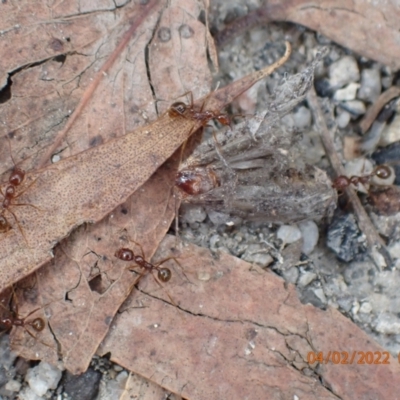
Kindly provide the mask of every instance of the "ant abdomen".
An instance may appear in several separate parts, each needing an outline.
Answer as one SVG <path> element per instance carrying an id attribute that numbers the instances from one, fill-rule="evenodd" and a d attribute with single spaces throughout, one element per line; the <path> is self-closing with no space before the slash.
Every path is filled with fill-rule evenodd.
<path id="1" fill-rule="evenodd" d="M 0 233 L 4 233 L 10 230 L 11 228 L 11 226 L 4 215 L 0 215 Z"/>
<path id="2" fill-rule="evenodd" d="M 43 319 L 41 318 L 36 318 L 28 324 L 38 332 L 43 331 L 43 330 L 45 327 L 45 323 Z"/>
<path id="3" fill-rule="evenodd" d="M 209 192 L 211 190 L 221 185 L 220 184 L 219 180 L 214 171 L 208 168 L 189 168 L 181 170 L 177 173 L 175 181 L 175 185 L 185 193 L 188 195 L 198 195 Z"/>
<path id="4" fill-rule="evenodd" d="M 163 267 L 164 268 L 159 268 L 157 276 L 160 281 L 164 282 L 164 283 L 169 281 L 171 279 L 172 275 L 170 269 Z"/>

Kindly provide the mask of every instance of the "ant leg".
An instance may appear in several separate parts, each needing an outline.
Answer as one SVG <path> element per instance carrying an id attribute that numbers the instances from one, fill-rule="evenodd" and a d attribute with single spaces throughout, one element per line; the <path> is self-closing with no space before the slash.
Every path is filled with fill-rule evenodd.
<path id="1" fill-rule="evenodd" d="M 139 247 L 141 252 L 141 257 L 142 255 L 143 259 L 145 259 L 145 255 L 142 247 L 139 243 L 133 240 L 128 237 L 128 240 L 133 243 Z"/>
<path id="2" fill-rule="evenodd" d="M 214 128 L 212 134 L 215 145 L 215 150 L 219 158 L 224 165 L 231 171 L 232 171 L 232 169 L 229 165 L 225 159 L 222 154 L 222 149 L 219 143 L 218 142 Z"/>
<path id="3" fill-rule="evenodd" d="M 194 107 L 193 106 L 193 92 L 190 90 L 186 92 L 179 96 L 178 97 L 178 98 L 188 96 L 186 95 L 190 94 L 190 108 Z"/>
<path id="4" fill-rule="evenodd" d="M 32 207 L 41 212 L 43 212 L 43 209 L 40 208 L 32 204 L 28 203 L 12 203 L 11 206 L 28 206 Z"/>
<path id="5" fill-rule="evenodd" d="M 25 188 L 23 190 L 13 197 L 15 199 L 19 197 L 24 193 L 32 186 L 35 184 L 38 179 L 37 177 L 33 182 L 32 182 Z"/>
<path id="6" fill-rule="evenodd" d="M 120 239 L 127 240 L 132 243 L 133 243 L 139 247 L 141 252 L 141 256 L 145 259 L 145 255 L 142 246 L 137 242 L 127 235 L 126 234 L 122 234 L 122 231 L 121 234 Z"/>
<path id="7" fill-rule="evenodd" d="M 168 291 L 164 286 L 154 274 L 151 274 L 156 283 L 165 291 L 168 297 L 172 304 L 176 307 L 178 307 L 178 306 Z"/>
<path id="8" fill-rule="evenodd" d="M 16 166 L 16 164 L 12 154 L 11 141 L 9 137 L 7 135 L 6 137 L 8 141 L 10 153 L 10 156 L 14 165 L 15 168 Z"/>
<path id="9" fill-rule="evenodd" d="M 15 221 L 16 222 L 20 232 L 23 237 L 25 241 L 29 248 L 29 245 L 27 239 L 19 222 L 14 212 L 7 208 L 7 210 L 13 217 Z"/>

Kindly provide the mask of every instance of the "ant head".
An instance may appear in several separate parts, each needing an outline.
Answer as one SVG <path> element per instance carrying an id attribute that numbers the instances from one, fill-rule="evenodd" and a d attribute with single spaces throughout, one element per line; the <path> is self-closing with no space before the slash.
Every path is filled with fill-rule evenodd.
<path id="1" fill-rule="evenodd" d="M 337 190 L 342 190 L 346 188 L 350 185 L 350 181 L 348 177 L 341 175 L 342 176 L 338 176 L 333 182 L 332 187 Z"/>
<path id="2" fill-rule="evenodd" d="M 171 278 L 172 275 L 170 269 L 166 268 L 159 268 L 157 276 L 160 281 L 166 283 L 164 282 L 168 282 Z"/>
<path id="3" fill-rule="evenodd" d="M 6 192 L 6 196 L 14 196 L 16 191 L 15 186 L 13 186 L 12 184 L 8 186 L 5 191 Z"/>
<path id="4" fill-rule="evenodd" d="M 9 317 L 2 317 L 4 318 L 0 318 L 0 331 L 7 331 L 12 328 L 13 324 L 13 319 Z"/>
<path id="5" fill-rule="evenodd" d="M 231 127 L 231 121 L 230 117 L 226 114 L 221 114 L 216 116 L 217 121 L 222 125 Z"/>
<path id="6" fill-rule="evenodd" d="M 185 113 L 187 109 L 187 105 L 185 103 L 181 102 L 174 102 L 170 107 L 168 111 L 169 116 L 172 117 L 184 116 Z"/>
<path id="7" fill-rule="evenodd" d="M 132 261 L 134 258 L 134 254 L 132 250 L 125 248 L 121 248 L 116 251 L 115 256 L 121 260 L 126 261 Z"/>

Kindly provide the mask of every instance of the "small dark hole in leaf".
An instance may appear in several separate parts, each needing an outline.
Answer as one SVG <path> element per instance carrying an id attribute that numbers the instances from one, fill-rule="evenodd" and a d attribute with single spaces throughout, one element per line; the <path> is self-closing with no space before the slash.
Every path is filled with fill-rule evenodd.
<path id="1" fill-rule="evenodd" d="M 91 139 L 89 144 L 92 148 L 93 147 L 97 146 L 103 143 L 103 139 L 101 135 L 97 135 Z"/>
<path id="2" fill-rule="evenodd" d="M 104 290 L 103 291 L 102 280 L 101 275 L 98 275 L 89 281 L 89 286 L 91 290 L 100 294 L 102 294 Z"/>
<path id="3" fill-rule="evenodd" d="M 3 104 L 7 102 L 7 101 L 11 99 L 11 91 L 12 81 L 10 77 L 8 77 L 7 82 L 7 83 L 0 91 L 0 104 Z"/>
<path id="4" fill-rule="evenodd" d="M 54 61 L 58 62 L 62 64 L 64 64 L 65 61 L 67 57 L 65 56 L 67 55 L 61 54 L 59 55 L 58 55 L 53 58 L 54 60 Z"/>

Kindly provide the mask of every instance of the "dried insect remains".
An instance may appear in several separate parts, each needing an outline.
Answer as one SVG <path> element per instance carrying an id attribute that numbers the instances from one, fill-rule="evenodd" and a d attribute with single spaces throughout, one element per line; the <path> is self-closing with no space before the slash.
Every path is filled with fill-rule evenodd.
<path id="1" fill-rule="evenodd" d="M 324 55 L 322 51 L 311 65 L 301 73 L 284 79 L 283 83 L 279 85 L 265 111 L 257 116 L 236 126 L 234 130 L 217 134 L 217 137 L 202 143 L 185 162 L 176 176 L 175 182 L 181 193 L 183 202 L 202 205 L 209 209 L 232 216 L 238 216 L 244 219 L 278 223 L 291 223 L 309 219 L 319 219 L 331 213 L 336 206 L 337 193 L 331 186 L 331 182 L 324 171 L 305 163 L 298 153 L 299 136 L 292 131 L 281 126 L 280 119 L 304 99 L 313 81 L 314 68 Z M 174 103 L 173 112 L 190 118 L 193 114 L 191 107 L 188 112 L 181 104 Z"/>

